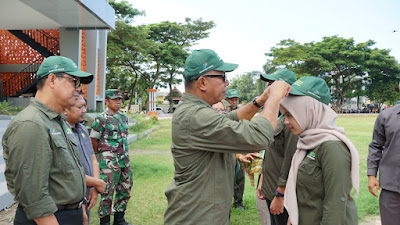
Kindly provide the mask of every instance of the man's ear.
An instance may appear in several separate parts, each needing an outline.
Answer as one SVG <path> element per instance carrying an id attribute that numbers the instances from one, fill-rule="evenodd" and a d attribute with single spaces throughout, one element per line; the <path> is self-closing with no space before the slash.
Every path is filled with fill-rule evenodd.
<path id="1" fill-rule="evenodd" d="M 55 80 L 58 78 L 52 73 L 51 72 L 48 76 L 48 77 L 45 82 L 49 82 L 50 87 L 54 87 L 55 85 Z"/>
<path id="2" fill-rule="evenodd" d="M 199 78 L 196 83 L 196 84 L 199 88 L 201 91 L 206 91 L 207 89 L 207 79 L 206 79 L 203 77 L 199 77 Z"/>

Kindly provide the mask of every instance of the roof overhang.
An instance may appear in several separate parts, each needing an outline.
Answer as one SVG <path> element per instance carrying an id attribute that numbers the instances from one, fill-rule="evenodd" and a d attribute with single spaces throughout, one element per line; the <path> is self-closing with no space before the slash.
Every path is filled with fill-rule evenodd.
<path id="1" fill-rule="evenodd" d="M 106 0 L 1 0 L 0 7 L 0 30 L 12 30 L 35 29 L 57 29 L 61 28 L 72 29 L 115 29 L 115 10 L 110 6 Z"/>

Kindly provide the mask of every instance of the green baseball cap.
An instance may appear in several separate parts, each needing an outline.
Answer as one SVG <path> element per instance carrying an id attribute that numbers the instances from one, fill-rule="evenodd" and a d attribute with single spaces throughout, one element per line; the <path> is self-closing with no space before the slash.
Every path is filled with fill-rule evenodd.
<path id="1" fill-rule="evenodd" d="M 38 71 L 37 72 L 36 79 L 38 80 L 52 73 L 60 73 L 60 72 L 68 74 L 80 78 L 81 83 L 86 84 L 90 83 L 93 79 L 93 75 L 89 73 L 81 71 L 77 66 L 71 59 L 61 56 L 50 56 L 44 60 L 40 66 Z"/>
<path id="2" fill-rule="evenodd" d="M 306 76 L 301 78 L 292 84 L 290 94 L 297 95 L 302 95 L 309 96 L 327 105 L 329 104 L 331 99 L 330 90 L 326 82 L 322 79 L 318 77 L 310 76 Z"/>
<path id="3" fill-rule="evenodd" d="M 238 64 L 226 63 L 212 50 L 208 49 L 202 49 L 198 50 L 194 50 L 191 55 L 190 54 L 186 60 L 184 68 L 185 70 L 184 75 L 184 80 L 189 81 L 196 79 L 202 75 L 212 70 L 227 72 L 230 72 L 234 70 L 238 67 Z"/>
<path id="4" fill-rule="evenodd" d="M 122 98 L 120 91 L 121 90 L 115 89 L 108 89 L 106 92 L 106 97 L 112 99 L 119 98 L 123 99 Z"/>
<path id="5" fill-rule="evenodd" d="M 238 90 L 234 89 L 229 89 L 226 93 L 226 98 L 231 98 L 238 97 L 239 99 L 239 94 Z"/>
<path id="6" fill-rule="evenodd" d="M 297 80 L 296 75 L 291 71 L 287 69 L 280 69 L 275 72 L 271 74 L 261 74 L 260 77 L 261 80 L 265 81 L 274 80 L 272 81 L 280 80 L 284 81 L 291 85 Z"/>

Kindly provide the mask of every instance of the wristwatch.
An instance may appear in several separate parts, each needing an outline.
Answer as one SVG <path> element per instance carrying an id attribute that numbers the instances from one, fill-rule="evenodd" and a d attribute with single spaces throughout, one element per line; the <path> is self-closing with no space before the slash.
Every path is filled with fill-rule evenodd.
<path id="1" fill-rule="evenodd" d="M 278 197 L 284 197 L 284 194 L 280 193 L 277 189 L 275 192 L 275 196 Z"/>
<path id="2" fill-rule="evenodd" d="M 257 97 L 254 97 L 252 101 L 253 105 L 259 108 L 263 107 L 259 105 L 256 101 Z"/>

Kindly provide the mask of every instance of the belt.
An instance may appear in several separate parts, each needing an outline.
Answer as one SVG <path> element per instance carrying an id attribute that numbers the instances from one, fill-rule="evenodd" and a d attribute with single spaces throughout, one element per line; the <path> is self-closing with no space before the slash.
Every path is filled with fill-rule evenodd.
<path id="1" fill-rule="evenodd" d="M 61 205 L 57 205 L 58 210 L 70 210 L 77 209 L 81 208 L 83 203 L 84 203 L 84 200 L 79 201 L 81 202 L 71 204 Z"/>

